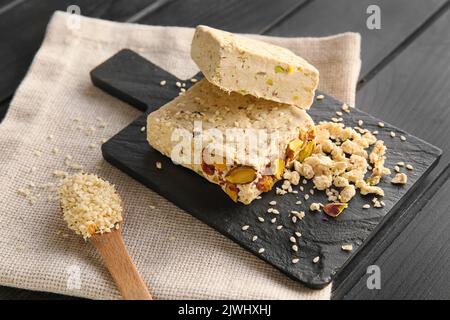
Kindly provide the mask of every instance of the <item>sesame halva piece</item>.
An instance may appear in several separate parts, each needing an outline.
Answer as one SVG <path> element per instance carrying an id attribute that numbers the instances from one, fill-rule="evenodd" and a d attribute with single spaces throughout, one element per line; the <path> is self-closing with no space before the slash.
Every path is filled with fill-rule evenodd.
<path id="1" fill-rule="evenodd" d="M 342 202 L 346 203 L 350 201 L 355 195 L 356 194 L 356 190 L 354 185 L 348 185 L 342 189 L 339 195 L 339 200 Z"/>
<path id="2" fill-rule="evenodd" d="M 342 108 L 343 111 L 347 113 L 351 112 L 350 111 L 349 106 L 345 103 L 344 103 L 341 108 Z"/>
<path id="3" fill-rule="evenodd" d="M 320 211 L 321 209 L 321 204 L 319 203 L 312 203 L 309 208 L 311 212 L 312 211 Z"/>
<path id="4" fill-rule="evenodd" d="M 348 252 L 353 250 L 353 245 L 351 244 L 344 244 L 346 245 L 342 245 L 341 248 L 343 251 L 348 251 Z"/>
<path id="5" fill-rule="evenodd" d="M 403 185 L 407 183 L 407 175 L 404 173 L 397 173 L 393 179 L 391 181 L 392 184 L 399 184 Z"/>
<path id="6" fill-rule="evenodd" d="M 317 69 L 306 61 L 289 50 L 258 40 L 201 25 L 198 25 L 195 31 L 191 47 L 191 56 L 208 81 L 226 92 L 237 92 L 277 102 L 296 106 L 307 109 L 312 105 L 319 79 L 319 73 Z"/>

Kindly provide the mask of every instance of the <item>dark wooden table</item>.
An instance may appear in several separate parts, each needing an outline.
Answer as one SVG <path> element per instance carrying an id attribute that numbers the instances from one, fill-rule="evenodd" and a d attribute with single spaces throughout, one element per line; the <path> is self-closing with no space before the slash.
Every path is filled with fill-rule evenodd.
<path id="1" fill-rule="evenodd" d="M 357 107 L 408 131 L 443 149 L 444 153 L 440 163 L 402 208 L 341 273 L 334 283 L 333 299 L 450 299 L 450 62 L 450 1 L 440 0 L 207 0 L 0 0 L 0 120 L 7 112 L 9 103 L 42 40 L 50 16 L 56 10 L 66 10 L 69 5 L 78 4 L 83 15 L 118 21 L 125 21 L 143 24 L 187 26 L 193 27 L 199 24 L 205 24 L 234 32 L 257 33 L 280 36 L 323 36 L 346 31 L 359 32 L 362 36 L 362 67 L 357 96 Z M 0 299 L 63 299 L 67 297 L 52 294 L 0 287 Z M 366 283 L 368 276 L 366 270 L 369 265 L 378 265 L 381 270 L 381 290 L 368 290 Z M 381 29 L 369 30 L 366 25 L 368 5 L 377 4 L 381 10 Z"/>

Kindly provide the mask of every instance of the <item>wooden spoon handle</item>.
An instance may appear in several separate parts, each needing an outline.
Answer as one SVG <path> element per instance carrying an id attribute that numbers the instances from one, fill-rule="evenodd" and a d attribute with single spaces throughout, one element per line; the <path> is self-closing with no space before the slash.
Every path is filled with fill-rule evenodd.
<path id="1" fill-rule="evenodd" d="M 113 278 L 123 298 L 127 300 L 152 300 L 152 297 L 146 285 L 142 279 L 128 253 L 122 238 L 120 231 L 116 230 L 111 232 L 100 235 L 95 235 L 90 238 L 91 243 L 94 245 L 101 255 L 105 264 Z"/>

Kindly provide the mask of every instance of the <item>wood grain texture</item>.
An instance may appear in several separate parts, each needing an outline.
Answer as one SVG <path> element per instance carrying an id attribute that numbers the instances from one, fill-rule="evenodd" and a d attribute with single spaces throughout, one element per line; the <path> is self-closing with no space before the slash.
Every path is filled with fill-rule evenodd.
<path id="1" fill-rule="evenodd" d="M 52 14 L 56 10 L 61 10 L 65 11 L 69 5 L 79 5 L 82 15 L 98 17 L 111 20 L 122 21 L 126 19 L 155 1 L 156 0 L 100 0 L 96 1 L 84 0 L 48 0 L 44 1 L 25 1 L 0 15 L 0 39 L 2 39 L 2 45 L 0 48 L 0 71 L 2 75 L 2 80 L 0 83 L 0 102 L 11 96 L 27 71 L 29 65 L 35 53 L 41 44 L 47 24 Z"/>
<path id="2" fill-rule="evenodd" d="M 435 232 L 440 233 L 440 225 L 447 225 L 450 221 L 447 210 L 450 199 L 442 195 L 441 188 L 450 176 L 448 167 L 450 162 L 450 128 L 449 94 L 450 90 L 450 70 L 448 66 L 450 59 L 450 37 L 448 31 L 450 27 L 450 10 L 448 9 L 421 35 L 358 92 L 358 101 L 362 108 L 382 118 L 387 119 L 415 134 L 441 147 L 444 151 L 441 161 L 422 186 L 409 207 L 405 208 L 402 219 L 385 232 L 385 238 L 378 242 L 374 250 L 363 257 L 354 269 L 355 274 L 342 282 L 343 288 L 337 288 L 336 296 L 352 299 L 359 298 L 418 298 L 433 297 L 448 298 L 448 295 L 438 295 L 450 291 L 449 278 L 445 272 L 450 254 L 444 249 L 432 260 L 424 259 L 422 254 L 447 245 L 445 237 L 435 238 Z M 379 292 L 366 289 L 364 272 L 369 264 L 378 264 L 389 279 Z M 396 270 L 402 270 L 402 274 L 392 275 Z M 418 278 L 427 280 L 420 283 L 415 282 Z M 356 275 L 360 277 L 359 282 L 354 283 Z M 401 286 L 406 290 L 398 290 Z M 449 190 L 446 185 L 443 190 Z M 409 223 L 406 229 L 400 232 Z M 429 268 L 430 272 L 423 268 Z"/>
<path id="3" fill-rule="evenodd" d="M 149 24 L 194 27 L 199 24 L 203 24 L 233 32 L 260 33 L 279 19 L 284 17 L 300 6 L 305 0 L 260 0 L 256 1 L 252 0 L 216 0 L 212 1 L 198 0 L 188 0 L 186 1 L 178 1 L 171 3 L 140 20 L 139 23 Z"/>
<path id="4" fill-rule="evenodd" d="M 150 294 L 145 283 L 139 274 L 134 264 L 129 255 L 122 238 L 120 230 L 113 230 L 112 232 L 101 234 L 94 234 L 89 240 L 96 248 L 100 254 L 105 265 L 109 271 L 122 297 L 126 300 L 152 300 L 152 296 Z"/>
<path id="5" fill-rule="evenodd" d="M 344 295 L 344 299 L 450 299 L 450 288 L 449 284 L 450 274 L 450 249 L 448 245 L 450 241 L 450 220 L 449 216 L 450 208 L 450 182 L 447 175 L 446 183 L 436 191 L 434 197 L 425 203 L 415 218 L 383 253 L 372 263 L 379 266 L 381 270 L 381 290 L 368 290 L 366 284 L 367 276 L 363 276 L 351 291 Z"/>
<path id="6" fill-rule="evenodd" d="M 394 124 L 408 131 L 441 148 L 445 152 L 435 173 L 442 170 L 450 161 L 450 69 L 449 65 L 450 57 L 450 11 L 447 6 L 446 12 L 425 32 L 413 43 L 401 53 L 386 67 L 382 70 L 357 93 L 357 104 L 361 110 L 366 111 L 379 118 L 388 120 Z"/>
<path id="7" fill-rule="evenodd" d="M 445 3 L 445 0 L 434 0 L 430 1 L 416 0 L 339 0 L 316 0 L 307 4 L 298 12 L 290 16 L 267 33 L 268 35 L 285 36 L 325 36 L 348 31 L 359 32 L 362 37 L 362 62 L 361 79 L 382 60 L 387 56 L 403 41 L 411 34 Z M 369 5 L 379 5 L 381 12 L 381 30 L 369 30 L 366 25 L 367 14 L 366 10 Z"/>

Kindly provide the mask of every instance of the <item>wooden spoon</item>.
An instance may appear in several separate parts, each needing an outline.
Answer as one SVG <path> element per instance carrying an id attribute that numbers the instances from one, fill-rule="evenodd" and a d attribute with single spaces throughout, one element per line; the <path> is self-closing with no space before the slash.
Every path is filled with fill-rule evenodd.
<path id="1" fill-rule="evenodd" d="M 127 300 L 152 300 L 152 297 L 129 255 L 125 246 L 121 233 L 120 230 L 114 230 L 108 233 L 98 234 L 93 235 L 89 238 L 90 242 L 94 245 L 102 257 L 105 264 L 113 278 L 123 298 Z"/>
<path id="2" fill-rule="evenodd" d="M 88 237 L 103 258 L 105 264 L 113 278 L 123 298 L 129 300 L 151 300 L 152 298 L 144 282 L 138 272 L 128 253 L 122 238 L 121 232 L 121 228 L 112 228 L 111 232 L 99 233 L 95 233 L 96 224 L 90 224 L 82 231 L 77 223 L 87 220 L 86 211 L 90 211 L 90 199 L 93 197 L 100 202 L 111 201 L 111 214 L 115 213 L 122 216 L 112 216 L 117 222 L 119 227 L 121 227 L 124 217 L 122 202 L 113 185 L 93 174 L 78 173 L 63 180 L 63 183 L 59 191 L 61 196 L 61 209 L 70 228 L 78 233 Z M 80 201 L 85 210 L 77 210 Z M 106 188 L 100 192 L 99 188 Z M 93 226 L 93 230 L 89 229 Z"/>
<path id="3" fill-rule="evenodd" d="M 122 297 L 127 300 L 152 300 L 152 297 L 129 255 L 122 238 L 121 229 L 101 234 L 94 234 L 89 239 L 94 246 L 98 251 L 102 257 L 105 264 L 112 276 Z"/>

